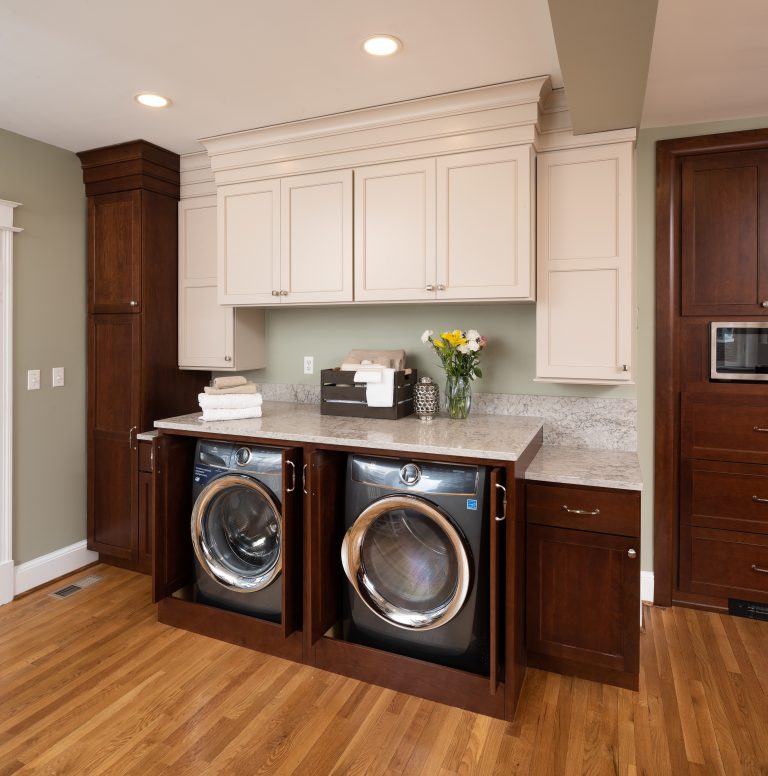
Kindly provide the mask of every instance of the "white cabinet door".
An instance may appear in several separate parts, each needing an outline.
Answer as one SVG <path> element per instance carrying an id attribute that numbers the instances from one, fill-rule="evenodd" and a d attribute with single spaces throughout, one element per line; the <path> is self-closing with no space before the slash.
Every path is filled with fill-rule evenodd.
<path id="1" fill-rule="evenodd" d="M 280 179 L 221 186 L 218 190 L 218 264 L 219 304 L 250 305 L 275 302 L 280 290 Z"/>
<path id="2" fill-rule="evenodd" d="M 622 383 L 632 382 L 633 322 L 633 144 L 628 142 L 596 147 L 564 150 L 538 155 L 538 231 L 537 379 L 563 382 Z"/>
<path id="3" fill-rule="evenodd" d="M 312 174 L 284 178 L 281 182 L 281 304 L 296 304 L 342 302 L 351 302 L 353 298 L 352 275 L 352 176 L 351 169 L 332 172 Z"/>
<path id="4" fill-rule="evenodd" d="M 355 301 L 399 301 L 435 299 L 435 261 L 435 159 L 419 159 L 417 160 L 369 166 L 355 169 L 355 261 Z"/>
<path id="5" fill-rule="evenodd" d="M 505 299 L 530 300 L 534 299 L 533 204 L 533 151 L 531 146 L 525 145 L 445 156 L 437 159 L 437 299 Z"/>

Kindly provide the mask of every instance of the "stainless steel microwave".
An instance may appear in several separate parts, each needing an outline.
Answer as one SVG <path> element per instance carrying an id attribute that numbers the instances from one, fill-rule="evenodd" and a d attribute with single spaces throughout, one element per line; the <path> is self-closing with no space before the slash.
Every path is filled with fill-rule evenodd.
<path id="1" fill-rule="evenodd" d="M 729 381 L 733 380 L 752 381 L 768 381 L 768 321 L 764 322 L 711 322 L 711 365 L 710 378 L 714 380 Z"/>

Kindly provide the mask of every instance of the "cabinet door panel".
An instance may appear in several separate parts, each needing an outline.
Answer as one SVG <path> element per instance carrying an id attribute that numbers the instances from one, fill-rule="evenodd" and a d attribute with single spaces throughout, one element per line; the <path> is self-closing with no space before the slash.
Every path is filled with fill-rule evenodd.
<path id="1" fill-rule="evenodd" d="M 469 299 L 500 298 L 533 299 L 532 196 L 532 151 L 529 145 L 439 157 L 437 163 L 437 284 L 446 287 L 438 290 L 438 299 Z"/>
<path id="2" fill-rule="evenodd" d="M 203 282 L 209 284 L 216 281 L 217 271 L 216 253 L 217 249 L 217 209 L 215 195 L 184 200 L 179 203 L 179 249 L 180 261 L 179 274 L 181 282 Z"/>
<path id="3" fill-rule="evenodd" d="M 292 304 L 352 301 L 352 173 L 349 169 L 336 172 L 287 177 L 281 181 L 281 290 L 289 292 L 280 297 L 281 304 Z"/>
<path id="4" fill-rule="evenodd" d="M 276 303 L 276 296 L 271 292 L 279 290 L 280 272 L 280 180 L 268 180 L 252 183 L 231 185 L 220 187 L 218 193 L 218 222 L 219 302 L 224 305 Z"/>
<path id="5" fill-rule="evenodd" d="M 137 191 L 124 192 L 88 197 L 89 313 L 99 313 L 139 312 L 141 305 L 141 193 Z"/>
<path id="6" fill-rule="evenodd" d="M 355 170 L 355 299 L 359 301 L 391 300 L 400 301 L 436 298 L 434 290 L 428 291 L 426 286 L 434 286 L 436 282 L 435 221 L 435 159 L 427 159 L 363 167 Z"/>
<path id="7" fill-rule="evenodd" d="M 213 285 L 203 286 L 189 285 L 180 289 L 179 364 L 181 368 L 190 367 L 229 368 L 233 353 L 233 331 L 234 309 L 218 304 L 217 286 Z"/>
<path id="8" fill-rule="evenodd" d="M 152 498 L 153 474 L 146 472 L 140 472 L 138 476 L 138 520 L 137 551 L 139 566 L 142 571 L 150 572 L 152 561 Z"/>

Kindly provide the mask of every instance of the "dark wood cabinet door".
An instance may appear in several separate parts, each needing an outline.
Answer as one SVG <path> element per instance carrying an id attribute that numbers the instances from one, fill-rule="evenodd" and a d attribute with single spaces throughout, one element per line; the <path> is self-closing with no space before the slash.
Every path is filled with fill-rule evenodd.
<path id="1" fill-rule="evenodd" d="M 141 266 L 142 238 L 141 191 L 135 190 L 89 197 L 88 202 L 88 297 L 89 313 L 118 313 L 139 312 L 141 308 Z"/>
<path id="2" fill-rule="evenodd" d="M 91 550 L 122 560 L 137 561 L 138 533 L 137 529 L 138 495 L 135 485 L 139 466 L 135 438 L 139 414 L 138 364 L 140 359 L 141 322 L 139 316 L 123 315 L 92 316 L 89 320 L 88 352 L 89 364 L 88 405 L 88 545 Z"/>
<path id="3" fill-rule="evenodd" d="M 526 642 L 531 664 L 566 673 L 575 673 L 592 679 L 636 687 L 639 669 L 640 565 L 638 540 L 634 538 L 529 524 L 527 546 L 527 625 Z"/>
<path id="4" fill-rule="evenodd" d="M 138 476 L 138 536 L 137 540 L 139 569 L 145 573 L 151 573 L 152 555 L 152 500 L 153 478 L 152 473 L 139 471 Z"/>
<path id="5" fill-rule="evenodd" d="M 283 475 L 282 512 L 282 565 L 282 624 L 284 636 L 288 637 L 296 630 L 301 629 L 301 593 L 302 587 L 301 534 L 302 456 L 302 448 L 290 448 L 283 450 L 282 471 Z"/>
<path id="6" fill-rule="evenodd" d="M 768 300 L 768 238 L 765 232 L 768 227 L 768 200 L 765 193 L 768 182 L 768 149 L 690 156 L 682 161 L 682 315 L 706 315 L 719 316 L 744 315 L 751 316 L 768 314 L 768 308 L 761 305 Z"/>

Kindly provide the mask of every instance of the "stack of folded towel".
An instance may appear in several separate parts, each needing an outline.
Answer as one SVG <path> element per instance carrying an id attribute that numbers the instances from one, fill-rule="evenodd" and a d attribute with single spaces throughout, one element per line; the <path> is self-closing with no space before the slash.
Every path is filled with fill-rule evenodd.
<path id="1" fill-rule="evenodd" d="M 366 402 L 369 407 L 392 407 L 394 403 L 394 380 L 396 370 L 401 370 L 405 368 L 405 350 L 353 350 L 346 357 L 341 366 L 341 371 L 354 371 L 353 381 L 357 384 L 366 384 Z"/>
<path id="2" fill-rule="evenodd" d="M 242 376 L 215 377 L 212 387 L 205 386 L 203 393 L 198 394 L 199 405 L 203 411 L 201 420 L 206 421 L 214 421 L 259 418 L 262 414 L 262 395 L 256 391 L 256 385 Z"/>

